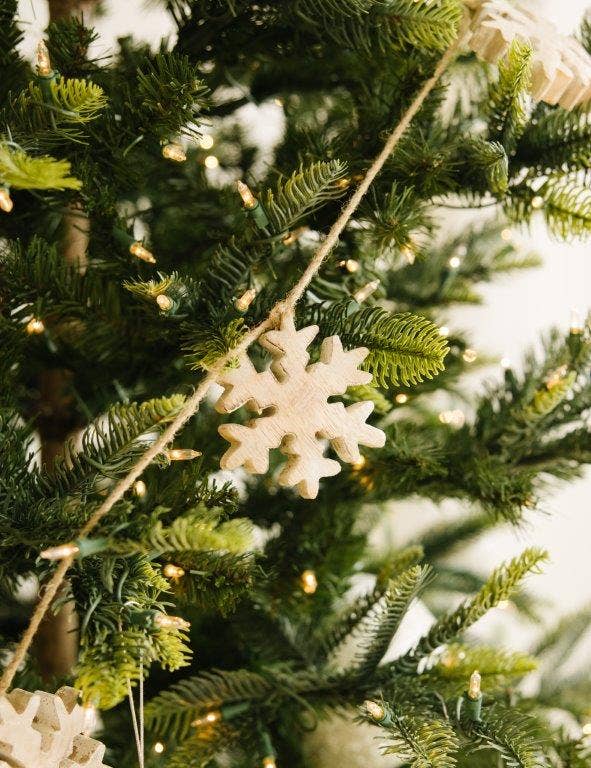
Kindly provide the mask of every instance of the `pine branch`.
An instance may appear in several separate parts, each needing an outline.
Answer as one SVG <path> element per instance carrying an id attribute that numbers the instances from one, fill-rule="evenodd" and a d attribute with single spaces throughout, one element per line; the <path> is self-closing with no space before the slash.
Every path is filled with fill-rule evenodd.
<path id="1" fill-rule="evenodd" d="M 524 551 L 521 555 L 495 570 L 476 596 L 460 605 L 454 612 L 437 621 L 425 636 L 423 636 L 416 646 L 394 664 L 402 667 L 415 666 L 424 657 L 429 655 L 438 648 L 453 641 L 501 601 L 509 598 L 515 588 L 528 572 L 537 572 L 539 567 L 547 558 L 547 553 L 539 549 L 531 548 Z"/>
<path id="2" fill-rule="evenodd" d="M 497 706 L 491 711 L 487 711 L 482 723 L 474 723 L 474 731 L 482 746 L 486 746 L 499 754 L 508 768 L 542 768 L 547 764 L 543 754 L 543 749 L 539 734 L 538 724 L 532 717 L 520 713 L 514 709 L 509 710 Z"/>
<path id="3" fill-rule="evenodd" d="M 530 84 L 530 64 L 533 52 L 530 46 L 515 40 L 506 58 L 500 62 L 498 81 L 490 85 L 488 97 L 488 103 L 490 112 L 489 125 L 489 140 L 500 142 L 509 155 L 514 150 L 517 142 L 525 129 L 527 118 L 525 103 L 525 97 Z"/>
<path id="4" fill-rule="evenodd" d="M 61 78 L 52 84 L 51 89 L 55 105 L 60 112 L 61 119 L 78 123 L 85 123 L 96 119 L 101 111 L 107 105 L 107 99 L 101 87 L 85 80 Z"/>
<path id="5" fill-rule="evenodd" d="M 58 458 L 51 474 L 38 474 L 37 485 L 40 494 L 50 496 L 70 494 L 74 492 L 90 493 L 96 490 L 95 483 L 101 477 L 116 477 L 125 474 L 136 459 L 154 439 L 154 432 L 160 430 L 177 415 L 184 402 L 183 395 L 174 395 L 169 398 L 154 399 L 140 404 L 117 405 L 109 410 L 104 421 L 100 420 L 86 429 L 81 438 L 82 448 L 79 452 L 74 442 L 67 443 L 62 457 Z"/>
<path id="6" fill-rule="evenodd" d="M 280 180 L 277 184 L 275 190 L 266 190 L 262 197 L 263 205 L 272 223 L 274 231 L 279 234 L 288 230 L 296 225 L 306 216 L 311 214 L 328 201 L 337 199 L 343 195 L 345 190 L 338 182 L 344 178 L 346 166 L 338 160 L 327 162 L 318 162 L 306 167 L 302 166 L 286 180 Z"/>
<path id="7" fill-rule="evenodd" d="M 395 755 L 404 760 L 410 768 L 454 768 L 456 761 L 455 754 L 459 747 L 459 741 L 449 723 L 426 715 L 410 707 L 400 708 L 383 705 L 386 712 L 386 720 L 381 726 L 388 734 L 388 745 L 383 748 L 384 754 Z M 366 717 L 370 722 L 376 723 L 368 713 Z"/>
<path id="8" fill-rule="evenodd" d="M 22 150 L 0 143 L 0 183 L 19 189 L 80 189 L 82 185 L 81 181 L 70 175 L 71 167 L 69 162 L 65 160 L 57 160 L 48 156 L 33 157 Z"/>
<path id="9" fill-rule="evenodd" d="M 170 690 L 161 693 L 148 703 L 145 713 L 147 726 L 155 733 L 182 740 L 190 733 L 191 724 L 198 715 L 225 704 L 248 700 L 260 700 L 266 698 L 272 691 L 272 685 L 267 679 L 256 673 L 244 670 L 211 672 L 176 683 Z"/>
<path id="10" fill-rule="evenodd" d="M 362 366 L 372 373 L 377 384 L 386 387 L 402 383 L 407 386 L 414 385 L 426 378 L 431 378 L 444 368 L 443 360 L 448 351 L 447 342 L 441 335 L 437 326 L 427 319 L 407 313 L 394 315 L 379 307 L 364 308 L 347 315 L 348 304 L 336 304 L 327 310 L 315 313 L 314 318 L 319 324 L 323 336 L 338 334 L 345 346 L 350 348 L 364 346 L 370 350 Z"/>
<path id="11" fill-rule="evenodd" d="M 372 611 L 370 622 L 364 622 L 367 635 L 364 639 L 362 649 L 356 658 L 355 672 L 360 678 L 364 679 L 371 675 L 386 653 L 394 636 L 397 632 L 403 619 L 414 600 L 424 588 L 429 578 L 429 568 L 424 566 L 413 566 L 391 581 L 383 596 L 377 605 Z"/>

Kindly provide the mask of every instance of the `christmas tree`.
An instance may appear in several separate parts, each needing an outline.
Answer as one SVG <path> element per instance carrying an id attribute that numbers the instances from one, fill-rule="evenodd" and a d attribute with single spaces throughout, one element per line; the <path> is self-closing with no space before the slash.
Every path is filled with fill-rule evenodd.
<path id="1" fill-rule="evenodd" d="M 47 707 L 71 707 L 68 692 L 41 701 L 44 714 L 31 723 L 14 702 L 32 700 L 15 689 L 55 691 L 63 683 L 78 688 L 89 715 L 99 712 L 107 762 L 115 766 L 286 768 L 327 765 L 328 742 L 345 729 L 353 746 L 341 751 L 344 767 L 402 764 L 413 768 L 591 766 L 585 738 L 591 678 L 562 671 L 591 617 L 587 611 L 561 621 L 527 653 L 477 643 L 468 631 L 482 616 L 510 599 L 527 616 L 536 610 L 520 586 L 548 557 L 533 547 L 483 577 L 456 564 L 456 554 L 478 535 L 538 510 L 549 480 L 572 481 L 591 460 L 591 330 L 576 318 L 569 333 L 549 329 L 542 348 L 481 393 L 473 409 L 437 410 L 437 393 L 459 393 L 462 375 L 481 361 L 464 333 L 440 325 L 446 307 L 479 301 L 479 284 L 538 263 L 508 240 L 507 229 L 543 216 L 557 238 L 584 237 L 591 229 L 588 175 L 591 139 L 591 26 L 583 24 L 578 40 L 561 38 L 533 13 L 508 3 L 449 0 L 169 0 L 164 4 L 178 31 L 155 52 L 140 40 L 121 38 L 111 57 L 96 56 L 91 3 L 50 0 L 51 21 L 31 63 L 20 52 L 25 30 L 15 0 L 0 0 L 0 457 L 0 571 L 3 653 L 0 707 L 0 765 L 100 766 L 102 753 L 87 740 L 52 741 L 52 759 L 30 741 L 47 720 Z M 462 501 L 465 515 L 399 548 L 375 548 L 371 536 L 391 501 L 412 497 Z M 245 105 L 268 106 L 282 131 L 273 144 L 254 140 L 243 120 Z M 483 225 L 446 235 L 445 212 L 449 207 L 494 211 Z M 432 623 L 408 644 L 400 626 L 416 604 L 430 607 Z M 27 603 L 22 586 L 39 583 L 39 596 Z M 538 667 L 537 687 L 520 685 Z"/>

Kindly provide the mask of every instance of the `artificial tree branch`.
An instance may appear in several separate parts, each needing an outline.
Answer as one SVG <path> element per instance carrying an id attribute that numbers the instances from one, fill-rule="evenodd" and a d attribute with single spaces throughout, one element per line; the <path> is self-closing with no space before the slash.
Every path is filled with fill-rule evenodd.
<path id="1" fill-rule="evenodd" d="M 382 150 L 372 163 L 364 177 L 310 261 L 300 278 L 284 299 L 276 303 L 266 319 L 245 334 L 238 345 L 218 359 L 206 374 L 174 420 L 142 455 L 127 475 L 120 480 L 79 532 L 78 540 L 87 537 L 131 487 L 144 471 L 174 438 L 177 433 L 196 412 L 210 387 L 233 358 L 242 356 L 263 333 L 277 325 L 281 318 L 287 314 L 293 314 L 297 303 L 335 245 L 369 188 L 440 78 L 454 59 L 465 38 L 468 22 L 466 18 L 456 40 L 441 57 L 431 77 L 427 79 L 386 141 Z M 57 593 L 68 570 L 76 557 L 71 555 L 62 560 L 45 588 L 43 598 L 36 607 L 29 626 L 25 632 L 0 680 L 0 696 L 7 692 L 18 668 L 24 659 L 43 616 Z"/>

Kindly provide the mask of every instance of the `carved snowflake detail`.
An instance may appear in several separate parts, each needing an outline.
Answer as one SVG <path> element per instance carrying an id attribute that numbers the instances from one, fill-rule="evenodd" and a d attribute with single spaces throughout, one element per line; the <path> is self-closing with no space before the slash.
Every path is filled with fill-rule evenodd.
<path id="1" fill-rule="evenodd" d="M 63 687 L 54 695 L 39 691 L 34 694 L 21 689 L 15 689 L 0 699 L 0 768 L 109 768 L 102 763 L 106 746 L 83 734 L 85 715 L 83 708 L 77 703 L 79 693 L 71 688 Z"/>
<path id="2" fill-rule="evenodd" d="M 308 347 L 320 330 L 312 325 L 296 331 L 292 318 L 285 318 L 280 328 L 262 335 L 259 342 L 274 358 L 270 368 L 259 373 L 246 354 L 239 367 L 224 373 L 219 382 L 226 387 L 215 407 L 220 413 L 230 413 L 244 405 L 260 415 L 247 425 L 225 424 L 219 427 L 219 433 L 232 444 L 220 461 L 222 468 L 231 470 L 242 466 L 253 475 L 268 472 L 270 450 L 278 448 L 289 457 L 278 478 L 280 485 L 295 486 L 302 497 L 311 499 L 317 496 L 320 478 L 337 475 L 341 464 L 324 456 L 325 440 L 329 440 L 337 455 L 345 462 L 353 463 L 360 460 L 359 446 L 383 447 L 386 435 L 379 429 L 365 423 L 373 408 L 372 402 L 359 402 L 346 407 L 340 402 L 328 402 L 329 397 L 344 394 L 349 386 L 368 384 L 373 375 L 357 369 L 368 353 L 366 347 L 345 351 L 338 336 L 327 338 L 322 342 L 319 362 L 309 365 Z"/>

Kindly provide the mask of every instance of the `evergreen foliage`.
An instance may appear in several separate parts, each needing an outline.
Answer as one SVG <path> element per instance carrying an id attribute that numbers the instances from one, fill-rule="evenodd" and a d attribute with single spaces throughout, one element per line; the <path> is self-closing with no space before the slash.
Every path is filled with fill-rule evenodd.
<path id="1" fill-rule="evenodd" d="M 343 402 L 373 401 L 372 423 L 387 432 L 387 446 L 324 482 L 313 504 L 276 485 L 274 464 L 266 477 L 220 476 L 221 441 L 213 391 L 169 447 L 199 452 L 191 463 L 162 452 L 92 532 L 93 554 L 79 553 L 55 608 L 70 602 L 80 620 L 77 668 L 63 672 L 102 713 L 109 765 L 136 766 L 126 697 L 144 679 L 150 768 L 259 768 L 271 742 L 279 768 L 310 768 L 305 731 L 330 714 L 372 723 L 384 752 L 411 768 L 590 768 L 591 756 L 582 736 L 557 728 L 550 710 L 563 708 L 579 728 L 588 721 L 591 678 L 564 670 L 589 622 L 590 608 L 560 622 L 524 654 L 474 641 L 470 629 L 491 610 L 510 600 L 524 620 L 538 614 L 521 582 L 544 563 L 547 554 L 534 547 L 486 576 L 458 564 L 456 554 L 496 526 L 532 519 L 550 480 L 572 481 L 591 463 L 591 333 L 588 322 L 570 332 L 549 331 L 540 349 L 462 406 L 462 426 L 440 413 L 434 392 L 458 398 L 462 375 L 488 358 L 464 332 L 442 327 L 449 306 L 480 302 L 482 286 L 502 275 L 536 266 L 540 257 L 522 252 L 506 229 L 542 216 L 559 239 L 584 238 L 591 230 L 589 175 L 591 111 L 533 104 L 528 94 L 533 58 L 530 46 L 517 42 L 497 68 L 461 56 L 424 104 L 297 306 L 296 324 L 320 326 L 310 352 L 315 361 L 323 339 L 338 333 L 346 349 L 365 346 L 372 383 L 347 390 Z M 16 0 L 0 0 L 0 191 L 15 204 L 0 220 L 0 629 L 9 650 L 31 610 L 19 592 L 24 579 L 47 579 L 53 568 L 39 553 L 74 539 L 115 485 L 177 415 L 206 371 L 236 346 L 298 279 L 374 157 L 458 31 L 465 8 L 459 0 L 301 0 L 254 4 L 248 0 L 169 0 L 163 4 L 178 33 L 153 52 L 140 41 L 121 37 L 109 58 L 92 58 L 97 36 L 86 17 L 53 21 L 45 33 L 54 73 L 44 81 L 18 51 L 27 29 L 18 21 Z M 465 515 L 377 552 L 371 543 L 392 501 L 419 496 L 433 501 L 460 500 Z M 496 207 L 499 214 L 479 226 L 446 232 L 445 207 Z M 274 110 L 283 129 L 271 147 L 243 125 L 244 105 L 260 120 Z M 431 627 L 394 656 L 418 599 L 435 614 Z M 482 718 L 474 722 L 459 705 L 474 669 L 482 674 Z M 46 688 L 31 654 L 16 684 Z M 234 182 L 247 179 L 259 206 L 241 206 Z M 188 619 L 190 630 L 157 622 L 163 613 Z M 520 681 L 536 667 L 541 685 L 533 695 Z M 182 144 L 187 162 L 168 159 L 169 144 Z M 363 701 L 378 701 L 386 716 L 378 722 Z M 255 344 L 249 352 L 260 370 L 269 360 Z M 376 290 L 362 302 L 359 291 L 370 283 Z M 167 745 L 161 756 L 151 749 L 157 738 Z M 591 35 L 588 21 L 580 33 L 589 48 Z"/>

